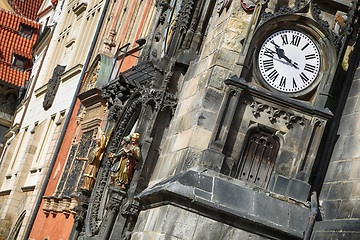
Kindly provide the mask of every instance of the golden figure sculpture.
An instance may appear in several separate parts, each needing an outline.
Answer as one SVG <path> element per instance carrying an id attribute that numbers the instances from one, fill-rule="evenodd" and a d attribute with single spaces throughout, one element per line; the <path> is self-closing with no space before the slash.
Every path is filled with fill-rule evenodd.
<path id="1" fill-rule="evenodd" d="M 88 156 L 89 157 L 83 158 L 78 157 L 75 159 L 80 160 L 87 160 L 88 164 L 84 172 L 84 180 L 81 187 L 79 187 L 83 190 L 92 191 L 96 178 L 96 177 L 101 159 L 106 148 L 107 143 L 108 143 L 111 132 L 111 130 L 105 138 L 105 134 L 99 127 L 100 136 L 98 140 L 97 138 L 97 146 L 93 149 L 91 151 Z"/>
<path id="2" fill-rule="evenodd" d="M 109 154 L 109 158 L 116 159 L 113 161 L 112 172 L 113 172 L 111 177 L 112 179 L 111 183 L 121 187 L 122 189 L 126 189 L 126 185 L 128 185 L 132 178 L 133 172 L 135 168 L 136 162 L 140 160 L 141 154 L 140 148 L 138 145 L 138 140 L 140 136 L 138 133 L 132 133 L 130 143 L 126 141 L 129 136 L 125 137 L 122 144 L 121 148 L 118 154 L 112 154 L 114 153 Z M 119 159 L 118 163 L 115 162 Z"/>

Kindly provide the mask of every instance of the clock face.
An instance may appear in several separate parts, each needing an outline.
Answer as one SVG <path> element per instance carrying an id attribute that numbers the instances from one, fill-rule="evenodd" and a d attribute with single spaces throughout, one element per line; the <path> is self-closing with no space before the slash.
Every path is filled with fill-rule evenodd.
<path id="1" fill-rule="evenodd" d="M 313 40 L 304 33 L 294 30 L 281 30 L 272 34 L 263 42 L 258 55 L 258 67 L 263 78 L 267 84 L 279 91 L 287 93 L 295 93 L 303 90 L 310 86 L 314 82 L 318 75 L 321 63 L 319 51 Z"/>

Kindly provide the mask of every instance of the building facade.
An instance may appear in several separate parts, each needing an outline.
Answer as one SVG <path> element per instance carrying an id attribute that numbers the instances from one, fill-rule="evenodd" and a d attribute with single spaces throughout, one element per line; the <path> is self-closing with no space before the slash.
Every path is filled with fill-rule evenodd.
<path id="1" fill-rule="evenodd" d="M 339 128 L 339 122 L 357 123 L 358 101 L 357 77 L 358 59 L 358 27 L 359 1 L 283 1 L 279 0 L 261 1 L 160 1 L 156 2 L 156 13 L 136 66 L 113 77 L 102 88 L 102 96 L 107 102 L 108 116 L 105 122 L 105 132 L 111 133 L 92 191 L 79 196 L 78 214 L 69 239 L 329 239 L 357 239 L 359 235 L 359 219 L 357 214 L 359 181 L 357 160 L 359 143 L 356 130 L 348 125 Z M 139 133 L 142 158 L 137 162 L 131 183 L 124 187 L 111 180 L 113 166 L 109 158 L 111 153 L 125 154 L 121 150 L 127 135 L 134 132 Z M 343 112 L 349 89 L 351 89 L 347 104 Z"/>
<path id="2" fill-rule="evenodd" d="M 89 199 L 96 176 L 99 162 L 89 160 L 88 155 L 96 145 L 97 139 L 102 137 L 105 132 L 105 121 L 108 114 L 106 101 L 101 97 L 102 86 L 108 81 L 112 72 L 115 76 L 122 68 L 122 71 L 132 67 L 136 61 L 140 50 L 143 44 L 141 39 L 146 36 L 154 11 L 154 3 L 150 1 L 95 1 L 91 4 L 84 1 L 81 5 L 75 1 L 64 2 L 62 14 L 68 14 L 67 8 L 74 12 L 80 8 L 86 18 L 95 12 L 101 14 L 96 27 L 90 29 L 90 25 L 95 26 L 94 22 L 89 22 L 87 26 L 79 27 L 79 32 L 74 33 L 73 37 L 77 38 L 86 33 L 90 36 L 94 35 L 87 58 L 86 74 L 79 77 L 82 81 L 78 91 L 75 95 L 76 102 L 69 112 L 69 119 L 64 122 L 64 135 L 58 142 L 58 147 L 54 152 L 49 174 L 47 184 L 42 187 L 43 191 L 40 195 L 40 202 L 36 203 L 34 218 L 30 220 L 25 237 L 31 239 L 68 239 L 74 223 L 78 218 L 76 214 L 79 198 Z M 79 45 L 79 52 L 83 46 Z M 84 193 L 80 197 L 80 192 Z"/>
<path id="3" fill-rule="evenodd" d="M 4 154 L 14 135 L 18 130 L 18 125 L 13 121 L 17 113 L 17 107 L 19 103 L 23 101 L 30 85 L 30 75 L 32 68 L 32 50 L 33 46 L 37 41 L 40 29 L 40 24 L 35 21 L 36 15 L 42 1 L 21 2 L 9 1 L 0 1 L 0 40 L 1 44 L 0 55 L 0 154 L 1 158 L 0 163 L 0 174 L 1 176 L 0 185 L 7 181 L 13 181 L 11 173 L 7 172 L 5 168 L 13 169 L 15 166 L 10 164 L 10 162 L 3 159 Z M 4 239 L 9 234 L 12 221 L 17 216 L 4 214 L 9 211 L 13 213 L 17 211 L 14 205 L 8 205 L 7 199 L 11 193 L 10 188 L 1 188 L 0 193 L 0 210 L 1 214 L 0 221 L 0 239 Z M 25 204 L 17 202 L 16 206 Z"/>
<path id="4" fill-rule="evenodd" d="M 49 0 L 42 3 L 35 15 L 41 25 L 42 32 L 33 49 L 34 61 L 26 96 L 17 109 L 17 113 L 12 125 L 13 135 L 9 137 L 3 152 L 1 167 L 1 195 L 2 208 L 1 219 L 7 222 L 7 231 L 3 233 L 5 238 L 14 239 L 21 239 L 26 237 L 26 233 L 36 206 L 36 201 L 41 195 L 41 189 L 46 178 L 51 159 L 56 149 L 56 144 L 60 139 L 63 126 L 72 103 L 73 96 L 77 94 L 76 89 L 81 83 L 80 79 L 82 71 L 104 4 L 100 1 L 81 2 L 77 1 L 59 1 Z M 36 1 L 12 1 L 12 3 L 21 5 L 27 2 L 31 5 Z"/>
<path id="5" fill-rule="evenodd" d="M 359 239 L 360 168 L 359 151 L 359 66 L 360 39 L 359 30 L 360 2 L 341 0 L 274 0 L 260 1 L 244 0 L 234 1 L 228 0 L 82 1 L 58 1 L 54 16 L 57 23 L 52 36 L 48 35 L 48 48 L 43 66 L 39 67 L 38 87 L 34 87 L 34 101 L 40 101 L 42 108 L 29 106 L 23 121 L 44 115 L 48 117 L 19 124 L 19 132 L 10 143 L 6 154 L 26 167 L 28 162 L 41 161 L 44 167 L 32 164 L 23 173 L 29 183 L 28 171 L 39 176 L 31 192 L 34 210 L 26 211 L 28 229 L 21 235 L 31 239 L 305 239 Z M 56 94 L 47 89 L 56 81 L 60 82 L 59 90 Z M 35 156 L 26 157 L 30 149 L 34 145 Z M 3 181 L 2 192 L 10 192 L 3 187 L 10 182 Z M 28 185 L 13 184 L 18 187 L 29 189 Z M 40 52 L 45 43 L 36 47 Z"/>
<path id="6" fill-rule="evenodd" d="M 1 95 L 0 99 L 1 103 L 0 118 L 0 151 L 2 150 L 5 139 L 13 118 L 17 104 L 22 99 L 27 87 L 31 70 L 32 62 L 32 57 L 31 53 L 32 47 L 36 41 L 39 33 L 39 24 L 34 21 L 35 19 L 36 13 L 42 1 L 34 1 L 30 4 L 28 3 L 24 3 L 20 6 L 11 1 L 10 3 L 4 0 L 0 2 L 1 18 L 1 28 L 0 33 L 2 45 L 1 55 L 0 57 L 1 63 L 0 67 Z"/>

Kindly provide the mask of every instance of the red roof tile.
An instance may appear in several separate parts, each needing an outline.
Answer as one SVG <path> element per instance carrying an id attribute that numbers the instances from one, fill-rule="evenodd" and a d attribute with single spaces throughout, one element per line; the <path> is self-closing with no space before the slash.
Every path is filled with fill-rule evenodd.
<path id="1" fill-rule="evenodd" d="M 17 14 L 35 21 L 37 14 L 37 13 L 42 4 L 43 0 L 8 0 L 8 2 Z"/>
<path id="2" fill-rule="evenodd" d="M 30 71 L 26 70 L 26 68 L 29 68 L 31 63 L 32 57 L 31 53 L 32 47 L 36 41 L 38 35 L 39 29 L 39 23 L 32 21 L 20 16 L 7 11 L 3 9 L 0 9 L 0 77 L 0 81 L 1 81 L 17 86 L 23 86 L 25 82 L 29 77 Z M 27 64 L 25 70 L 19 69 L 12 66 L 12 59 L 14 55 L 27 59 Z M 20 24 L 24 24 L 33 28 L 33 34 L 29 35 L 19 32 Z"/>

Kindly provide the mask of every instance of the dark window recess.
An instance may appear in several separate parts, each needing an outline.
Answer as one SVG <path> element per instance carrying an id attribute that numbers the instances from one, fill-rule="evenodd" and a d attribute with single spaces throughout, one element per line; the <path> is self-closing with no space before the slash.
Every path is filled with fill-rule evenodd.
<path id="1" fill-rule="evenodd" d="M 23 37 L 30 39 L 31 39 L 34 32 L 34 28 L 33 28 L 22 23 L 20 23 L 20 25 L 18 33 L 20 35 Z"/>
<path id="2" fill-rule="evenodd" d="M 25 70 L 27 65 L 28 59 L 19 55 L 15 54 L 13 54 L 12 61 L 12 67 L 13 67 L 19 70 Z"/>
<path id="3" fill-rule="evenodd" d="M 262 188 L 266 188 L 269 181 L 278 152 L 280 144 L 278 139 L 270 132 L 261 129 L 259 130 L 251 131 L 248 133 L 247 140 L 245 147 L 243 151 L 238 165 L 236 171 L 235 177 L 242 180 L 252 183 Z"/>

